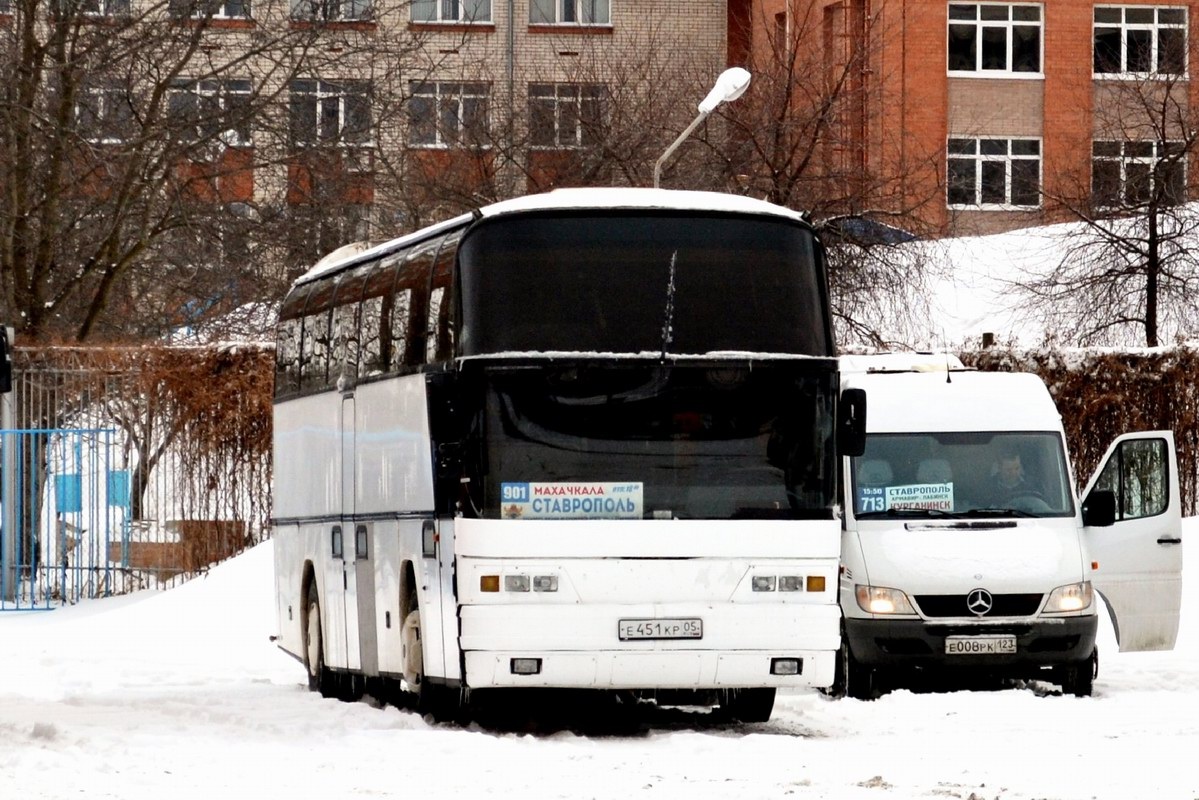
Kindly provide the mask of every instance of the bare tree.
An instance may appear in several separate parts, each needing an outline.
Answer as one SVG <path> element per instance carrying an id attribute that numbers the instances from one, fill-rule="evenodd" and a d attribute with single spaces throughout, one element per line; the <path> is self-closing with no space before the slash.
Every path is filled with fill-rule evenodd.
<path id="1" fill-rule="evenodd" d="M 1199 322 L 1199 254 L 1194 249 L 1199 236 L 1199 212 L 1183 202 L 1194 190 L 1195 182 L 1187 169 L 1199 146 L 1199 119 L 1190 103 L 1188 82 L 1180 69 L 1102 82 L 1095 103 L 1095 130 L 1089 170 L 1075 169 L 1057 192 L 1047 192 L 1047 201 L 1078 222 L 1076 231 L 1065 238 L 1061 257 L 1045 275 L 1030 276 L 1023 288 L 1023 306 L 1042 321 L 1049 337 L 1072 344 L 1097 345 L 1141 343 L 1150 347 L 1192 333 Z M 1186 59 L 1162 47 L 1158 58 Z"/>
<path id="2" fill-rule="evenodd" d="M 886 107 L 884 92 L 889 79 L 880 47 L 888 34 L 879 9 L 856 3 L 825 8 L 814 4 L 789 4 L 787 16 L 751 18 L 755 40 L 747 64 L 754 78 L 745 97 L 719 110 L 730 128 L 731 147 L 715 142 L 710 154 L 726 188 L 806 212 L 824 235 L 830 251 L 829 274 L 835 312 L 845 342 L 882 346 L 911 337 L 928 319 L 927 293 L 928 265 L 915 253 L 894 254 L 893 249 L 927 230 L 919 211 L 929 202 L 942 199 L 935 181 L 911 180 L 919 174 L 937 174 L 935 154 L 920 155 L 910 151 L 904 164 L 889 156 L 900 150 L 885 138 L 893 128 L 879 124 Z M 913 188 L 927 184 L 928 192 Z"/>
<path id="3" fill-rule="evenodd" d="M 342 13 L 340 4 L 272 3 L 251 7 L 247 0 L 169 0 L 140 4 L 122 0 L 14 0 L 12 25 L 0 29 L 0 60 L 9 75 L 0 106 L 0 310 L 26 337 L 83 340 L 99 336 L 150 336 L 228 310 L 249 299 L 277 296 L 287 284 L 286 249 L 296 203 L 298 163 L 316 164 L 323 178 L 316 190 L 344 202 L 347 192 L 329 192 L 324 175 L 354 173 L 353 181 L 370 171 L 349 165 L 355 157 L 369 158 L 373 144 L 370 114 L 342 97 L 337 129 L 330 134 L 327 115 L 306 131 L 296 124 L 297 95 L 311 89 L 311 115 L 328 112 L 326 86 L 369 86 L 369 65 L 387 65 L 394 73 L 405 56 L 420 47 L 420 37 L 409 36 L 400 44 L 324 15 Z M 389 13 L 406 13 L 407 3 Z"/>

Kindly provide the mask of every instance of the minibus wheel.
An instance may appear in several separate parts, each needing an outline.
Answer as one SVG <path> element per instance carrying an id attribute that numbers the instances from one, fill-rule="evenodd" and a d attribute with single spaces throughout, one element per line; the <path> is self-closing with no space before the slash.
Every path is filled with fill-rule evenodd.
<path id="1" fill-rule="evenodd" d="M 854 657 L 843 629 L 834 674 L 834 681 L 829 693 L 835 698 L 847 697 L 863 700 L 874 700 L 881 694 L 880 679 L 877 670 L 863 665 Z"/>
<path id="2" fill-rule="evenodd" d="M 1094 681 L 1098 671 L 1098 651 L 1096 647 L 1089 658 L 1068 664 L 1060 668 L 1061 672 L 1061 678 L 1060 682 L 1063 694 L 1069 694 L 1080 697 L 1087 697 L 1092 696 Z"/>

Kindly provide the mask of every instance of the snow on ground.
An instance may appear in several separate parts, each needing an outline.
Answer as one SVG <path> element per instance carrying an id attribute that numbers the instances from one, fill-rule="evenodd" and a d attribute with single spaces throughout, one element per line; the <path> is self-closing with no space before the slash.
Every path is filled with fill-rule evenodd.
<path id="1" fill-rule="evenodd" d="M 432 723 L 407 710 L 325 700 L 306 690 L 302 667 L 267 640 L 274 631 L 270 541 L 177 589 L 91 602 L 51 612 L 0 614 L 0 798 L 121 798 L 125 800 L 250 797 L 559 798 L 867 798 L 1164 798 L 1199 799 L 1199 622 L 1197 581 L 1184 582 L 1182 633 L 1174 652 L 1118 655 L 1108 627 L 1101 628 L 1101 672 L 1092 698 L 1062 697 L 1051 686 L 936 694 L 899 691 L 872 702 L 829 699 L 813 691 L 781 696 L 770 723 L 731 727 L 698 714 L 655 718 L 624 735 L 526 734 Z M 1192 541 L 1199 521 L 1185 521 Z"/>

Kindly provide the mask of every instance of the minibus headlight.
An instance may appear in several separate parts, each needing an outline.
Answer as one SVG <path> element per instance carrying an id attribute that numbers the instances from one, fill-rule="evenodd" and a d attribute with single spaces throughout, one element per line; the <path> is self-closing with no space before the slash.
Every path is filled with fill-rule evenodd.
<path id="1" fill-rule="evenodd" d="M 857 601 L 861 610 L 872 614 L 891 615 L 895 614 L 916 615 L 915 610 L 904 592 L 893 588 L 857 585 L 855 587 Z"/>
<path id="2" fill-rule="evenodd" d="M 1093 593 L 1092 584 L 1088 581 L 1056 587 L 1050 594 L 1044 609 L 1044 613 L 1058 613 L 1082 611 L 1090 607 L 1093 599 Z"/>

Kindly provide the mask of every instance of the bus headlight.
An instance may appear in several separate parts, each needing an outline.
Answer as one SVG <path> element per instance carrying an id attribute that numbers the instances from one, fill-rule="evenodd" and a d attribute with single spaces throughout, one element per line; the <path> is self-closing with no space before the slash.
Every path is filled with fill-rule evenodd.
<path id="1" fill-rule="evenodd" d="M 1056 587 L 1050 594 L 1044 609 L 1044 613 L 1059 613 L 1080 611 L 1090 607 L 1093 599 L 1093 593 L 1092 584 L 1088 581 Z"/>
<path id="2" fill-rule="evenodd" d="M 916 612 L 904 592 L 893 588 L 857 585 L 855 587 L 857 601 L 861 609 L 867 613 L 887 615 L 898 614 L 915 615 Z"/>

